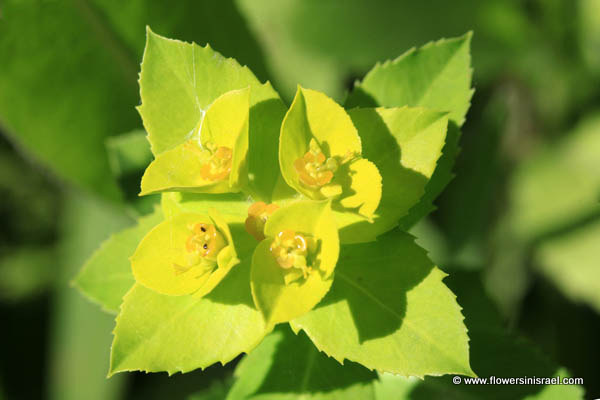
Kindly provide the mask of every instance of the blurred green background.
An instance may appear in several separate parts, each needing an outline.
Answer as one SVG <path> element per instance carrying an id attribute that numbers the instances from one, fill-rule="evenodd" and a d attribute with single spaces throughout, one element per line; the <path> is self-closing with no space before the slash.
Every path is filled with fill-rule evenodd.
<path id="1" fill-rule="evenodd" d="M 475 303 L 488 296 L 509 333 L 527 338 L 548 357 L 585 380 L 586 398 L 600 397 L 600 156 L 600 0 L 519 0 L 457 1 L 261 0 L 164 2 L 91 0 L 5 0 L 0 2 L 0 313 L 1 328 L 0 399 L 185 399 L 210 387 L 214 398 L 223 398 L 233 367 L 214 366 L 202 372 L 178 375 L 132 373 L 105 380 L 114 315 L 105 314 L 68 284 L 80 267 L 105 238 L 149 211 L 158 198 L 137 199 L 141 171 L 151 158 L 135 107 L 139 102 L 137 78 L 145 41 L 145 25 L 162 35 L 210 46 L 250 67 L 261 80 L 270 79 L 288 103 L 297 84 L 323 91 L 341 102 L 356 79 L 360 79 L 376 62 L 394 58 L 414 46 L 473 30 L 472 55 L 475 93 L 461 140 L 462 149 L 455 168 L 456 177 L 436 203 L 439 209 L 412 231 L 442 269 L 451 274 L 449 285 L 457 291 L 469 323 L 484 324 L 461 300 L 460 285 L 482 286 Z"/>

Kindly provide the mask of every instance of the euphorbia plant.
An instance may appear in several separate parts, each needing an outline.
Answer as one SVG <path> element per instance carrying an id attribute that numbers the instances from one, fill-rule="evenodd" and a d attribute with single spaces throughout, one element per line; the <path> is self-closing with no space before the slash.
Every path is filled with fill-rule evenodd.
<path id="1" fill-rule="evenodd" d="M 411 376 L 470 373 L 467 331 L 453 293 L 441 282 L 444 276 L 405 230 L 433 209 L 432 202 L 449 180 L 459 130 L 471 98 L 469 46 L 470 35 L 431 44 L 374 68 L 351 92 L 344 108 L 325 94 L 299 86 L 288 109 L 269 83 L 261 84 L 248 69 L 206 47 L 163 38 L 149 30 L 140 78 L 142 104 L 139 109 L 155 158 L 146 170 L 141 183 L 141 195 L 161 193 L 161 206 L 135 228 L 117 234 L 89 261 L 76 281 L 81 289 L 111 310 L 119 312 L 112 350 L 111 373 L 129 370 L 184 372 L 218 363 L 226 363 L 242 353 L 251 351 L 280 324 L 289 323 L 294 332 L 304 331 L 316 348 L 341 362 L 346 359 L 378 371 Z M 104 255 L 118 251 L 122 254 L 110 270 L 102 263 Z M 108 278 L 120 276 L 118 285 Z"/>

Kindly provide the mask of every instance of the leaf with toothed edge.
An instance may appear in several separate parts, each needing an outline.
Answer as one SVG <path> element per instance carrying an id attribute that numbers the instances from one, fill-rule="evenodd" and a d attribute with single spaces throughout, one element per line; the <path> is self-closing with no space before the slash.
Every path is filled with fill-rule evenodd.
<path id="1" fill-rule="evenodd" d="M 262 84 L 247 67 L 240 66 L 235 60 L 224 57 L 210 48 L 161 37 L 148 28 L 146 44 L 139 81 L 142 104 L 137 108 L 140 114 L 155 156 L 174 148 L 187 140 L 203 118 L 209 106 L 220 96 L 229 91 L 250 88 L 250 106 L 248 170 L 253 179 L 249 184 L 253 195 L 268 200 L 279 173 L 277 158 L 277 147 L 279 128 L 285 112 L 285 106 L 269 82 Z"/>
<path id="2" fill-rule="evenodd" d="M 124 298 L 114 331 L 114 338 L 111 351 L 110 375 L 120 372 L 137 370 L 149 372 L 165 371 L 171 374 L 178 372 L 182 373 L 209 366 L 218 362 L 225 364 L 241 354 L 250 352 L 263 338 L 268 332 L 263 321 L 262 315 L 254 308 L 248 283 L 249 279 L 249 262 L 243 262 L 231 271 L 221 283 L 209 294 L 201 299 L 190 296 L 173 296 L 161 295 L 138 284 L 133 287 Z"/>
<path id="3" fill-rule="evenodd" d="M 290 323 L 294 331 L 304 330 L 317 348 L 340 362 L 346 359 L 359 363 L 368 368 L 401 375 L 422 377 L 426 375 L 459 374 L 474 375 L 469 365 L 469 341 L 460 308 L 453 293 L 441 281 L 446 275 L 434 266 L 423 249 L 416 245 L 412 236 L 399 231 L 393 231 L 375 242 L 342 246 L 334 283 L 330 291 L 315 309 Z"/>
<path id="4" fill-rule="evenodd" d="M 449 112 L 450 120 L 460 127 L 463 123 L 474 91 L 471 87 L 472 70 L 471 65 L 470 48 L 472 33 L 470 32 L 460 37 L 431 42 L 418 49 L 411 49 L 394 60 L 379 64 L 369 71 L 363 80 L 356 83 L 345 104 L 346 108 L 374 106 L 394 107 L 411 106 L 421 106 L 435 110 Z"/>
<path id="5" fill-rule="evenodd" d="M 421 199 L 400 222 L 402 229 L 408 229 L 423 217 L 435 209 L 433 202 L 453 178 L 452 169 L 459 150 L 458 143 L 461 134 L 460 128 L 464 122 L 474 91 L 471 87 L 472 73 L 470 51 L 472 32 L 462 36 L 429 43 L 420 48 L 409 50 L 395 60 L 376 65 L 361 82 L 356 83 L 345 104 L 347 108 L 354 107 L 383 106 L 387 107 L 422 106 L 437 110 L 449 112 L 448 133 L 442 155 Z"/>

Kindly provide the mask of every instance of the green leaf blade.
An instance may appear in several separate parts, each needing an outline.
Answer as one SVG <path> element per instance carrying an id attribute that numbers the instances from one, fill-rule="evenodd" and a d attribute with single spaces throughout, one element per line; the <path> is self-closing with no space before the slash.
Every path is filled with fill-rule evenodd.
<path id="1" fill-rule="evenodd" d="M 196 298 L 192 296 L 165 296 L 136 284 L 124 299 L 114 332 L 115 336 L 112 347 L 110 373 L 138 370 L 150 372 L 166 371 L 170 374 L 177 372 L 186 372 L 199 368 L 205 368 L 217 362 L 225 364 L 243 352 L 249 353 L 267 333 L 261 314 L 254 308 L 248 284 L 249 276 L 249 263 L 243 263 L 234 268 L 215 290 L 203 298 Z"/>
<path id="2" fill-rule="evenodd" d="M 450 113 L 450 120 L 459 126 L 463 124 L 473 92 L 470 86 L 472 75 L 470 52 L 472 33 L 468 33 L 460 37 L 432 42 L 416 50 L 414 49 L 408 51 L 396 59 L 376 66 L 366 75 L 363 81 L 356 84 L 346 103 L 347 107 L 374 105 L 389 107 L 412 106 L 421 106 Z"/>
<path id="3" fill-rule="evenodd" d="M 341 362 L 345 359 L 360 363 L 368 368 L 409 376 L 441 375 L 451 373 L 473 375 L 469 363 L 467 334 L 460 309 L 453 294 L 442 282 L 445 274 L 435 267 L 422 249 L 417 246 L 410 235 L 397 231 L 383 237 L 377 242 L 343 247 L 333 286 L 319 306 L 306 315 L 290 322 L 295 330 L 304 330 L 319 349 Z M 375 262 L 374 267 L 366 269 L 364 265 Z"/>

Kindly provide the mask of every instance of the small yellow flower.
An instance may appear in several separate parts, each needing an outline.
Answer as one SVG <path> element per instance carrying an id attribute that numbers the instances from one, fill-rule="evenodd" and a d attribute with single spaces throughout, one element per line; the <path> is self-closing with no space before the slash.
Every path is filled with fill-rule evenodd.
<path id="1" fill-rule="evenodd" d="M 233 153 L 231 148 L 223 146 L 217 147 L 213 145 L 207 145 L 208 149 L 206 151 L 210 157 L 206 163 L 201 168 L 200 174 L 203 179 L 211 181 L 220 181 L 228 178 L 232 168 L 232 155 Z"/>

